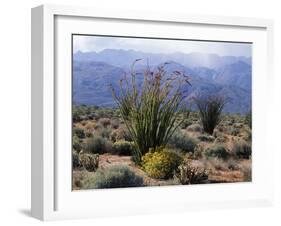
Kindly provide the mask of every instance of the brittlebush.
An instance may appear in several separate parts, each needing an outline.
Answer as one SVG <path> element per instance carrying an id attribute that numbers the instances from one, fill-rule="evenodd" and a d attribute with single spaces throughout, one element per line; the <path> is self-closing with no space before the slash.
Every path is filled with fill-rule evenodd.
<path id="1" fill-rule="evenodd" d="M 173 177 L 175 171 L 182 162 L 183 161 L 183 157 L 179 154 L 173 151 L 166 149 L 160 148 L 158 148 L 155 150 L 152 149 L 142 157 L 142 167 L 145 172 L 151 177 L 157 179 L 168 179 Z"/>

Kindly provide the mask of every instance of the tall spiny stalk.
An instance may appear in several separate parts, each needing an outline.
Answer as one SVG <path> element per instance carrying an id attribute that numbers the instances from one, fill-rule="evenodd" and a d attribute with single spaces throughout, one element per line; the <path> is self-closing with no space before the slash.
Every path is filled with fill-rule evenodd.
<path id="1" fill-rule="evenodd" d="M 183 72 L 175 71 L 170 75 L 166 75 L 165 66 L 167 63 L 153 71 L 149 67 L 143 72 L 144 80 L 139 88 L 136 79 L 137 74 L 134 70 L 135 63 L 141 59 L 137 59 L 132 65 L 129 79 L 126 74 L 120 82 L 120 91 L 118 95 L 113 87 L 111 87 L 113 96 L 120 110 L 123 119 L 134 142 L 135 147 L 134 149 L 133 158 L 138 165 L 141 161 L 141 157 L 151 149 L 155 149 L 160 146 L 165 146 L 174 132 L 188 115 L 188 111 L 187 111 L 187 116 L 179 119 L 180 109 L 183 106 L 182 103 L 185 98 L 183 88 L 182 89 L 183 82 L 189 83 L 188 78 Z"/>

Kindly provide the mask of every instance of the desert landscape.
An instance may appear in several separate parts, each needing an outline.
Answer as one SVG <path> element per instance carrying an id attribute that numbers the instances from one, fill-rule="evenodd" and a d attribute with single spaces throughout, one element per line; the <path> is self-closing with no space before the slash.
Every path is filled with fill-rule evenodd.
<path id="1" fill-rule="evenodd" d="M 167 53 L 143 52 L 136 49 L 141 47 L 145 49 L 145 42 L 159 47 L 158 40 L 140 40 L 135 49 L 123 49 L 119 46 L 114 49 L 103 48 L 99 51 L 82 51 L 78 48 L 74 47 L 73 60 L 72 156 L 72 190 L 153 186 L 184 185 L 219 183 L 250 182 L 252 178 L 252 124 L 251 101 L 251 56 L 244 53 L 245 48 L 250 53 L 251 46 L 237 44 L 238 53 L 233 52 L 233 44 L 205 43 L 201 46 L 210 46 L 214 49 L 221 45 L 229 55 L 224 56 L 213 53 L 189 53 L 181 52 Z M 112 43 L 131 45 L 130 39 L 111 38 L 107 39 Z M 104 37 L 93 37 L 89 40 L 98 43 L 107 43 Z M 174 49 L 179 45 L 182 49 L 183 44 L 171 40 Z M 76 45 L 84 41 L 79 36 L 76 41 Z M 168 41 L 162 47 L 164 52 Z"/>
<path id="2" fill-rule="evenodd" d="M 188 118 L 182 123 L 180 127 L 174 134 L 167 146 L 168 149 L 178 154 L 190 164 L 190 170 L 200 174 L 190 182 L 190 184 L 207 183 L 219 183 L 251 181 L 251 132 L 249 116 L 233 115 L 223 115 L 223 120 L 214 131 L 213 135 L 206 134 L 200 124 L 199 116 L 197 112 L 191 112 Z M 103 178 L 98 178 L 97 171 L 101 172 L 105 172 L 116 167 L 125 167 L 137 176 L 141 177 L 143 182 L 135 186 L 152 186 L 181 184 L 180 179 L 174 176 L 167 179 L 157 178 L 157 174 L 152 176 L 146 173 L 144 168 L 134 163 L 131 152 L 133 147 L 132 141 L 118 110 L 114 109 L 106 109 L 83 106 L 73 108 L 79 119 L 74 123 L 73 136 L 73 189 L 86 189 L 95 188 L 95 184 L 94 180 Z M 91 155 L 98 154 L 99 160 L 94 171 L 87 169 L 79 160 L 79 153 L 82 151 Z M 165 167 L 164 162 L 160 169 Z"/>

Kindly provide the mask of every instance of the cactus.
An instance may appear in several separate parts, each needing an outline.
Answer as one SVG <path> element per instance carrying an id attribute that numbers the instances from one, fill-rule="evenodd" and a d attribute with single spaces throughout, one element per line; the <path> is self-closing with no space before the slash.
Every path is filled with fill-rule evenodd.
<path id="1" fill-rule="evenodd" d="M 184 185 L 191 184 L 198 184 L 206 182 L 208 179 L 208 173 L 206 169 L 192 166 L 191 162 L 192 161 L 187 159 L 178 167 L 178 171 L 176 171 L 175 176 L 179 181 L 180 183 Z"/>
<path id="2" fill-rule="evenodd" d="M 80 152 L 79 157 L 80 162 L 85 169 L 90 172 L 92 172 L 96 171 L 99 165 L 99 154 L 93 154 L 81 153 Z"/>

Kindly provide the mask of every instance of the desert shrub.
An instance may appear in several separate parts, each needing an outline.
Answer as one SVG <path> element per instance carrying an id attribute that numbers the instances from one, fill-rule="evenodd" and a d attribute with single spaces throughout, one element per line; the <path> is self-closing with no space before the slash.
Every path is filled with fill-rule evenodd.
<path id="1" fill-rule="evenodd" d="M 171 75 L 167 75 L 165 68 L 166 64 L 158 67 L 155 71 L 151 71 L 149 67 L 144 71 L 143 82 L 141 85 L 137 84 L 136 77 L 136 73 L 134 70 L 134 64 L 139 60 L 136 60 L 132 66 L 132 70 L 129 79 L 126 75 L 120 82 L 120 92 L 116 92 L 114 88 L 112 87 L 113 96 L 120 110 L 122 118 L 126 125 L 135 145 L 134 159 L 140 164 L 142 156 L 148 152 L 150 148 L 156 149 L 156 147 L 165 146 L 175 130 L 187 117 L 188 113 L 183 116 L 180 108 L 183 107 L 182 102 L 184 99 L 185 91 L 182 87 L 184 83 L 189 83 L 186 76 L 182 73 L 178 71 L 174 71 Z M 182 119 L 178 121 L 180 115 Z"/>
<path id="2" fill-rule="evenodd" d="M 107 127 L 111 124 L 111 122 L 110 118 L 101 118 L 101 120 L 100 118 L 98 122 L 102 125 L 102 126 L 106 128 Z"/>
<path id="3" fill-rule="evenodd" d="M 193 124 L 187 127 L 187 131 L 194 132 L 202 132 L 202 127 L 198 124 Z"/>
<path id="4" fill-rule="evenodd" d="M 249 159 L 251 155 L 252 151 L 251 145 L 244 141 L 245 140 L 241 140 L 239 141 L 235 141 L 233 144 L 232 151 L 238 158 Z"/>
<path id="5" fill-rule="evenodd" d="M 97 154 L 92 154 L 82 153 L 81 155 L 80 153 L 79 160 L 81 164 L 87 171 L 92 172 L 96 171 L 98 167 L 99 163 L 99 155 Z"/>
<path id="6" fill-rule="evenodd" d="M 251 110 L 246 114 L 245 119 L 245 124 L 247 124 L 251 129 L 252 127 L 252 111 Z"/>
<path id="7" fill-rule="evenodd" d="M 209 135 L 203 134 L 198 136 L 197 135 L 197 139 L 200 141 L 207 142 L 212 142 L 216 139 L 214 137 Z"/>
<path id="8" fill-rule="evenodd" d="M 182 162 L 183 161 L 183 157 L 179 154 L 175 152 L 166 149 L 160 148 L 158 148 L 154 150 L 152 149 L 142 157 L 142 167 L 143 169 L 150 177 L 158 179 L 168 179 L 172 177 L 173 177 L 175 171 Z"/>
<path id="9" fill-rule="evenodd" d="M 239 165 L 237 161 L 235 159 L 231 158 L 230 159 L 226 161 L 227 167 L 229 170 L 239 170 Z"/>
<path id="10" fill-rule="evenodd" d="M 190 160 L 185 160 L 178 168 L 175 174 L 175 176 L 179 181 L 180 183 L 184 185 L 191 184 L 198 184 L 206 182 L 208 179 L 208 171 L 204 168 L 192 166 L 192 164 Z"/>
<path id="11" fill-rule="evenodd" d="M 212 135 L 215 128 L 221 121 L 222 118 L 221 115 L 225 102 L 224 98 L 216 96 L 211 96 L 207 98 L 201 97 L 195 99 L 195 102 L 199 111 L 200 119 L 201 123 L 203 126 L 203 130 L 207 133 L 211 134 Z"/>
<path id="12" fill-rule="evenodd" d="M 113 130 L 110 135 L 110 139 L 113 143 L 117 141 L 117 130 Z"/>
<path id="13" fill-rule="evenodd" d="M 251 129 L 244 129 L 241 134 L 241 138 L 242 138 L 246 141 L 250 142 L 252 139 L 252 134 Z"/>
<path id="14" fill-rule="evenodd" d="M 95 130 L 99 130 L 103 128 L 104 128 L 102 124 L 99 122 L 95 124 L 94 127 Z"/>
<path id="15" fill-rule="evenodd" d="M 210 158 L 208 159 L 203 159 L 203 163 L 205 166 L 207 168 L 211 170 L 218 170 L 222 171 L 235 170 L 239 170 L 240 168 L 239 164 L 236 159 L 230 158 L 226 160 L 221 159 L 217 158 Z"/>
<path id="16" fill-rule="evenodd" d="M 93 132 L 92 132 L 88 130 L 86 131 L 85 132 L 85 136 L 88 138 L 93 136 Z"/>
<path id="17" fill-rule="evenodd" d="M 86 141 L 84 145 L 83 144 L 83 149 L 85 152 L 92 153 L 96 153 L 101 154 L 106 152 L 110 152 L 112 147 L 111 141 L 110 143 L 107 139 L 106 139 L 100 136 L 93 136 L 93 137 L 86 139 Z"/>
<path id="18" fill-rule="evenodd" d="M 229 170 L 240 170 L 238 162 L 231 158 L 226 160 L 218 158 L 209 158 L 207 159 L 202 159 L 202 162 L 205 167 L 206 168 L 211 171 L 214 170 L 228 171 Z"/>
<path id="19" fill-rule="evenodd" d="M 232 126 L 234 124 L 235 120 L 234 119 L 230 119 L 230 120 L 224 122 L 224 125 L 228 126 Z"/>
<path id="20" fill-rule="evenodd" d="M 210 157 L 216 158 L 227 159 L 229 156 L 229 154 L 226 149 L 223 145 L 214 145 L 208 148 L 204 151 L 204 155 L 209 158 Z"/>
<path id="21" fill-rule="evenodd" d="M 73 108 L 73 122 L 78 122 L 84 120 L 94 119 L 95 117 L 95 113 L 98 109 L 98 107 L 96 106 L 78 105 L 80 106 L 74 105 Z"/>
<path id="22" fill-rule="evenodd" d="M 117 140 L 123 140 L 121 139 L 128 141 L 132 141 L 131 135 L 130 135 L 129 131 L 125 128 L 119 128 L 117 131 Z"/>
<path id="23" fill-rule="evenodd" d="M 169 145 L 170 145 L 175 148 L 182 150 L 184 152 L 189 152 L 193 153 L 196 145 L 197 144 L 197 140 L 186 135 L 181 132 L 177 131 L 177 132 L 173 134 L 169 141 Z"/>
<path id="24" fill-rule="evenodd" d="M 86 125 L 85 124 L 85 129 L 89 131 L 93 132 L 93 128 L 95 127 L 96 123 L 95 121 L 88 121 Z"/>
<path id="25" fill-rule="evenodd" d="M 114 129 L 118 129 L 120 124 L 120 121 L 117 119 L 115 119 L 111 121 L 111 127 Z"/>
<path id="26" fill-rule="evenodd" d="M 243 128 L 243 123 L 242 123 L 236 122 L 238 123 L 234 123 L 233 126 L 234 128 L 239 129 Z"/>
<path id="27" fill-rule="evenodd" d="M 218 144 L 227 142 L 228 139 L 227 136 L 226 136 L 222 134 L 220 134 L 215 140 L 215 144 Z"/>
<path id="28" fill-rule="evenodd" d="M 131 155 L 132 153 L 133 146 L 132 143 L 124 140 L 118 140 L 120 141 L 116 141 L 113 145 L 112 148 L 112 152 L 113 154 L 124 155 Z"/>
<path id="29" fill-rule="evenodd" d="M 204 166 L 206 168 L 211 171 L 214 170 L 227 170 L 228 168 L 226 164 L 226 161 L 223 160 L 218 158 L 202 158 L 202 163 Z"/>
<path id="30" fill-rule="evenodd" d="M 231 134 L 229 135 L 236 136 L 240 133 L 240 129 L 238 128 L 231 128 L 229 132 Z"/>
<path id="31" fill-rule="evenodd" d="M 216 131 L 224 133 L 228 130 L 229 127 L 225 127 L 225 126 L 221 124 L 219 125 L 214 129 L 213 133 L 214 133 L 214 131 L 218 130 Z"/>
<path id="32" fill-rule="evenodd" d="M 79 111 L 74 109 L 72 114 L 72 118 L 73 122 L 77 122 L 81 121 L 80 112 Z"/>
<path id="33" fill-rule="evenodd" d="M 193 156 L 191 156 L 195 159 L 199 159 L 203 157 L 204 148 L 202 144 L 198 143 L 195 148 L 194 151 Z"/>
<path id="34" fill-rule="evenodd" d="M 81 166 L 80 159 L 79 158 L 79 154 L 77 152 L 73 151 L 72 154 L 72 167 L 75 168 L 80 168 Z"/>
<path id="35" fill-rule="evenodd" d="M 102 169 L 98 169 L 94 176 L 92 177 L 86 178 L 82 183 L 83 188 L 87 189 L 91 189 L 98 188 L 96 189 L 108 188 L 112 188 L 133 187 L 137 187 L 144 186 L 142 177 L 138 175 L 128 167 L 126 166 L 119 166 L 115 165 L 117 166 L 112 166 L 108 168 Z"/>
<path id="36" fill-rule="evenodd" d="M 75 135 L 74 137 L 73 135 L 72 145 L 73 149 L 78 152 L 80 152 L 82 149 L 82 141 Z"/>
<path id="37" fill-rule="evenodd" d="M 85 138 L 85 133 L 83 129 L 81 128 L 76 127 L 74 128 L 73 129 L 73 135 L 74 135 L 81 139 Z"/>
<path id="38" fill-rule="evenodd" d="M 117 140 L 121 140 L 132 141 L 132 140 L 129 133 L 127 129 L 121 127 L 117 129 L 112 131 L 112 133 L 110 135 L 110 139 L 114 142 L 119 141 Z"/>
<path id="39" fill-rule="evenodd" d="M 185 129 L 192 124 L 192 121 L 187 119 L 185 120 L 180 124 L 180 128 L 183 129 Z"/>
<path id="40" fill-rule="evenodd" d="M 112 131 L 110 128 L 100 128 L 95 131 L 95 135 L 100 136 L 104 138 L 108 138 L 106 139 L 110 138 Z"/>

